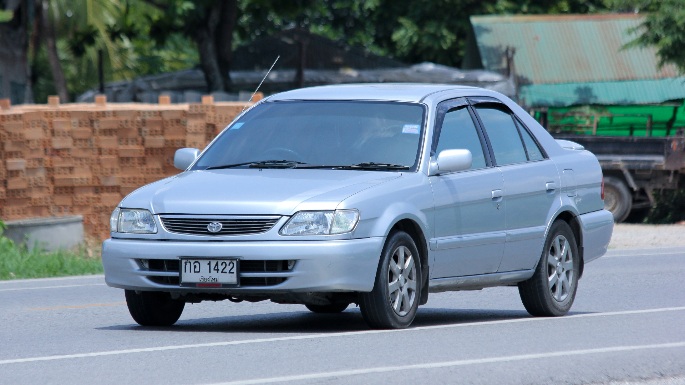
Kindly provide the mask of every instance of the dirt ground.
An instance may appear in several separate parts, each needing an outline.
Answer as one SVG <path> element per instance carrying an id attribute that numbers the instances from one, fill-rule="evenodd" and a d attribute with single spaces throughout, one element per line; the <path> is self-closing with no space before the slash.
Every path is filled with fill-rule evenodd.
<path id="1" fill-rule="evenodd" d="M 617 224 L 614 229 L 613 235 L 609 247 L 610 249 L 629 248 L 641 248 L 664 247 L 685 246 L 685 221 L 677 224 L 667 225 L 622 224 Z"/>

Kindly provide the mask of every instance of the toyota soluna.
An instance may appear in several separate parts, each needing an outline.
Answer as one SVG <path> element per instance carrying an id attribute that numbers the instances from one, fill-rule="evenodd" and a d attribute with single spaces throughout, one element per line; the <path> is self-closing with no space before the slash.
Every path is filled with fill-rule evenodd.
<path id="1" fill-rule="evenodd" d="M 203 150 L 185 148 L 177 150 L 173 164 L 183 172 L 135 190 L 121 201 L 111 215 L 111 238 L 103 243 L 103 261 L 107 285 L 123 289 L 130 314 L 140 325 L 169 326 L 179 319 L 186 303 L 225 300 L 236 302 L 268 300 L 286 304 L 301 304 L 315 313 L 337 313 L 356 303 L 365 321 L 373 328 L 405 328 L 413 322 L 419 306 L 426 303 L 430 293 L 502 286 L 517 287 L 523 306 L 532 316 L 562 316 L 571 308 L 586 264 L 605 254 L 613 229 L 613 215 L 604 209 L 602 172 L 595 156 L 576 143 L 555 140 L 517 104 L 497 92 L 477 88 L 448 85 L 370 84 L 313 87 L 280 93 L 264 99 L 239 116 Z"/>

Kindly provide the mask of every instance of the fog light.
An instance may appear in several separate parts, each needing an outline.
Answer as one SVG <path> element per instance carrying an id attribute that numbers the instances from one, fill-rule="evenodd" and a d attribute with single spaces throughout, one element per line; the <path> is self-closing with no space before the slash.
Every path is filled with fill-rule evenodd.
<path id="1" fill-rule="evenodd" d="M 294 260 L 288 260 L 287 262 L 287 266 L 288 270 L 292 270 L 294 267 L 296 261 Z"/>

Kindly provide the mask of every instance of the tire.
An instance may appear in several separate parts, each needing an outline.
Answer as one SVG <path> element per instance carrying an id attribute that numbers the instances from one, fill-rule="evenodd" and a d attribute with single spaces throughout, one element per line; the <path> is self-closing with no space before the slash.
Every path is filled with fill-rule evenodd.
<path id="1" fill-rule="evenodd" d="M 161 292 L 136 292 L 132 290 L 125 290 L 125 297 L 129 311 L 133 319 L 139 324 L 143 326 L 171 326 L 179 319 L 185 306 L 185 302 L 172 299 L 169 293 Z"/>
<path id="2" fill-rule="evenodd" d="M 315 313 L 322 314 L 329 314 L 340 313 L 344 311 L 349 305 L 349 303 L 343 303 L 333 303 L 326 305 L 319 305 L 305 304 L 306 308 Z"/>
<path id="3" fill-rule="evenodd" d="M 373 289 L 370 293 L 360 293 L 359 303 L 361 312 L 368 325 L 373 328 L 386 329 L 399 329 L 409 327 L 415 318 L 421 296 L 421 268 L 418 250 L 413 240 L 407 233 L 399 231 L 390 234 L 382 252 Z"/>
<path id="4" fill-rule="evenodd" d="M 575 237 L 569 225 L 563 221 L 557 221 L 553 223 L 545 242 L 543 252 L 534 274 L 531 278 L 518 284 L 521 300 L 528 313 L 534 316 L 561 316 L 567 314 L 574 301 L 576 293 L 580 271 L 580 257 Z"/>
<path id="5" fill-rule="evenodd" d="M 623 222 L 627 218 L 631 211 L 632 207 L 632 196 L 628 188 L 621 179 L 614 177 L 605 177 L 604 180 L 605 208 L 613 214 L 615 223 Z"/>

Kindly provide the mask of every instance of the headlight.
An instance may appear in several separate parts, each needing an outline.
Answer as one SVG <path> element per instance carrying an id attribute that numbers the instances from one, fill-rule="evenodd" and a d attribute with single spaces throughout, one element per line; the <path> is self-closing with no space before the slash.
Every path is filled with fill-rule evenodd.
<path id="1" fill-rule="evenodd" d="M 147 234 L 157 233 L 157 229 L 156 224 L 152 215 L 148 210 L 138 209 L 120 209 L 118 208 L 114 210 L 110 219 L 110 228 L 112 232 L 126 233 Z"/>
<path id="2" fill-rule="evenodd" d="M 120 211 L 121 210 L 117 207 L 113 212 L 111 215 L 110 220 L 110 231 L 113 232 L 117 232 L 118 230 L 118 226 Z"/>
<path id="3" fill-rule="evenodd" d="M 359 214 L 357 210 L 336 210 L 334 211 L 302 211 L 297 213 L 284 225 L 280 231 L 280 235 L 330 235 L 346 233 L 352 231 L 355 227 L 359 219 Z"/>

